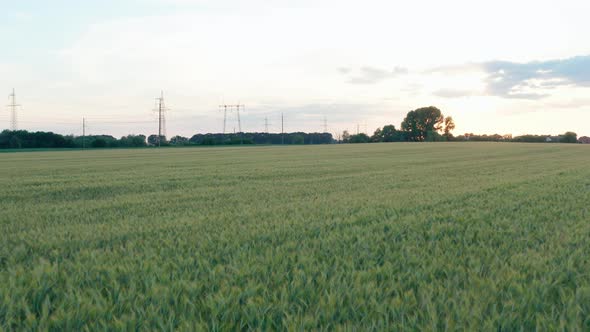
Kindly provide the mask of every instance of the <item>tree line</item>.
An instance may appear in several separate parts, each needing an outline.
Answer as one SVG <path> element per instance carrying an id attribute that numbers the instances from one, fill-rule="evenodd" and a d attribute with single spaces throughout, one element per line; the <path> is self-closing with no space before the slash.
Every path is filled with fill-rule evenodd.
<path id="1" fill-rule="evenodd" d="M 25 130 L 9 131 L 11 130 L 5 130 L 0 133 L 0 149 L 11 149 L 52 148 L 104 148 L 127 147 L 138 147 L 147 146 L 146 137 L 143 135 L 130 135 L 124 136 L 119 139 L 108 135 L 79 136 L 67 135 L 62 135 L 51 132 L 29 132 Z"/>
<path id="2" fill-rule="evenodd" d="M 455 123 L 452 117 L 443 115 L 440 109 L 431 106 L 421 108 L 408 112 L 399 129 L 390 124 L 377 129 L 371 136 L 364 133 L 351 134 L 346 130 L 336 139 L 329 133 L 310 133 L 300 132 L 279 134 L 273 133 L 196 134 L 191 137 L 175 136 L 169 139 L 163 136 L 151 135 L 147 137 L 143 135 L 127 135 L 118 139 L 109 135 L 97 135 L 85 136 L 63 135 L 50 132 L 30 132 L 23 130 L 13 131 L 5 130 L 0 133 L 0 149 L 51 148 L 111 148 L 128 147 L 165 146 L 216 145 L 266 144 L 270 145 L 283 144 L 319 144 L 352 143 L 399 142 L 414 142 L 463 141 L 479 141 L 549 143 L 574 143 L 578 141 L 576 133 L 570 132 L 557 136 L 545 135 L 525 135 L 514 137 L 510 135 L 477 135 L 470 133 L 454 136 Z"/>
<path id="3" fill-rule="evenodd" d="M 440 109 L 433 106 L 421 108 L 408 112 L 401 124 L 401 128 L 397 130 L 394 125 L 390 124 L 378 129 L 370 136 L 364 133 L 359 133 L 355 135 L 351 135 L 348 131 L 343 131 L 341 141 L 344 143 L 360 143 L 383 142 L 422 142 L 427 141 L 431 142 L 438 141 L 449 141 L 453 140 L 452 132 L 455 128 L 455 124 L 453 118 L 449 116 L 445 118 Z"/>
<path id="4" fill-rule="evenodd" d="M 331 144 L 335 142 L 331 133 L 315 133 L 295 132 L 293 133 L 247 133 L 225 134 L 197 134 L 188 139 L 188 144 L 199 145 L 212 145 L 235 144 L 266 144 L 270 145 L 285 144 L 299 144 Z"/>
<path id="5" fill-rule="evenodd" d="M 84 136 L 62 135 L 51 132 L 29 132 L 25 130 L 12 131 L 5 130 L 0 133 L 0 149 L 65 148 L 113 148 L 159 146 L 182 146 L 205 145 L 226 145 L 255 144 L 259 145 L 264 144 L 329 144 L 336 143 L 331 133 L 308 133 L 300 132 L 279 134 L 271 133 L 243 133 L 221 134 L 197 134 L 189 138 L 181 136 L 175 136 L 168 140 L 164 135 L 158 139 L 158 135 L 151 135 L 147 137 L 143 135 L 127 135 L 118 139 L 109 135 L 96 135 Z"/>
<path id="6" fill-rule="evenodd" d="M 524 135 L 513 137 L 510 135 L 476 135 L 472 133 L 456 136 L 452 133 L 456 126 L 453 118 L 449 116 L 445 117 L 439 109 L 433 106 L 421 108 L 408 112 L 402 123 L 400 130 L 391 124 L 378 129 L 370 136 L 364 133 L 359 133 L 355 135 L 351 135 L 347 130 L 343 132 L 339 141 L 343 143 L 362 143 L 385 142 L 414 142 L 463 141 L 480 141 L 513 142 L 546 143 L 578 143 L 577 134 L 573 132 L 567 132 L 564 134 L 556 136 L 546 135 Z"/>

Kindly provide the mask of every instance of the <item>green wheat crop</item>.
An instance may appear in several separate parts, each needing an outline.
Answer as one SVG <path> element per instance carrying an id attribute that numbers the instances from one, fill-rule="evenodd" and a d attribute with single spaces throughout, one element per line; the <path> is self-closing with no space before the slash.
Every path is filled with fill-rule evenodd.
<path id="1" fill-rule="evenodd" d="M 152 149 L 13 153 L 0 155 L 0 330 L 469 330 L 590 330 L 590 146 L 471 143 L 400 144 Z"/>

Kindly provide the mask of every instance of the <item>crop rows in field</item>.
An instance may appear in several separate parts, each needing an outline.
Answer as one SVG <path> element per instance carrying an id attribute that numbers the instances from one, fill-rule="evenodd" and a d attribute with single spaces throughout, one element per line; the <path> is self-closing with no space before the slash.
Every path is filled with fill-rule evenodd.
<path id="1" fill-rule="evenodd" d="M 590 196 L 590 151 L 586 146 L 474 143 L 388 144 L 294 147 L 205 148 L 146 150 L 121 150 L 17 153 L 0 156 L 1 211 L 0 218 L 0 329 L 95 330 L 99 329 L 184 330 L 293 329 L 455 330 L 590 329 L 590 229 L 588 207 Z"/>

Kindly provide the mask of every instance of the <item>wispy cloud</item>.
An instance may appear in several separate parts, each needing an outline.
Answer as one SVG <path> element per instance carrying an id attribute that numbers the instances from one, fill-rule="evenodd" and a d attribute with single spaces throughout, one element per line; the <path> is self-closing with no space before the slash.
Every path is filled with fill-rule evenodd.
<path id="1" fill-rule="evenodd" d="M 467 90 L 461 89 L 452 89 L 444 88 L 446 89 L 441 89 L 434 92 L 433 94 L 436 96 L 446 98 L 456 98 L 481 95 L 481 93 L 476 91 Z"/>
<path id="2" fill-rule="evenodd" d="M 590 109 L 590 98 L 574 98 L 572 99 L 560 101 L 556 101 L 549 104 L 550 107 L 559 108 L 580 108 L 584 107 L 588 109 Z"/>
<path id="3" fill-rule="evenodd" d="M 349 83 L 358 84 L 373 84 L 378 83 L 382 81 L 404 75 L 408 73 L 408 69 L 403 67 L 395 67 L 392 69 L 385 69 L 376 67 L 368 66 L 364 66 L 355 72 L 352 68 L 339 68 L 340 73 L 344 74 L 349 76 Z"/>
<path id="4" fill-rule="evenodd" d="M 451 98 L 478 95 L 495 96 L 510 99 L 526 99 L 533 100 L 545 98 L 551 95 L 551 90 L 564 86 L 577 87 L 590 87 L 590 55 L 555 60 L 526 62 L 522 63 L 506 61 L 493 61 L 435 68 L 424 74 L 435 73 L 456 74 L 472 71 L 482 71 L 484 75 L 485 91 L 479 92 L 465 90 L 441 89 L 434 95 Z"/>

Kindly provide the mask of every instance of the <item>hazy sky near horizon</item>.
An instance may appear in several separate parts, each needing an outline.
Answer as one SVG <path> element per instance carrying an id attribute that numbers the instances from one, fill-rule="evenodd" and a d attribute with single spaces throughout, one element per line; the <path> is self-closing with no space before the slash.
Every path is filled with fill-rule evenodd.
<path id="1" fill-rule="evenodd" d="M 375 128 L 391 123 L 398 127 L 408 110 L 434 104 L 457 121 L 456 134 L 468 133 L 557 134 L 572 130 L 581 135 L 590 135 L 590 19 L 590 2 L 582 0 L 540 0 L 504 1 L 434 0 L 397 1 L 375 0 L 353 1 L 319 0 L 112 0 L 90 1 L 60 0 L 22 0 L 3 3 L 0 19 L 0 91 L 7 96 L 15 87 L 19 105 L 19 129 L 51 130 L 66 134 L 80 134 L 82 118 L 87 117 L 89 133 L 121 135 L 132 133 L 150 134 L 158 132 L 153 101 L 163 89 L 170 112 L 167 118 L 168 136 L 221 131 L 223 117 L 217 106 L 222 103 L 241 103 L 247 106 L 242 115 L 243 131 L 264 131 L 264 117 L 268 117 L 271 131 L 280 131 L 280 114 L 285 113 L 285 131 L 321 131 L 326 116 L 330 133 L 346 130 L 372 133 Z M 8 128 L 10 116 L 7 107 L 0 112 L 0 128 Z M 233 117 L 228 118 L 228 131 L 237 126 Z"/>

